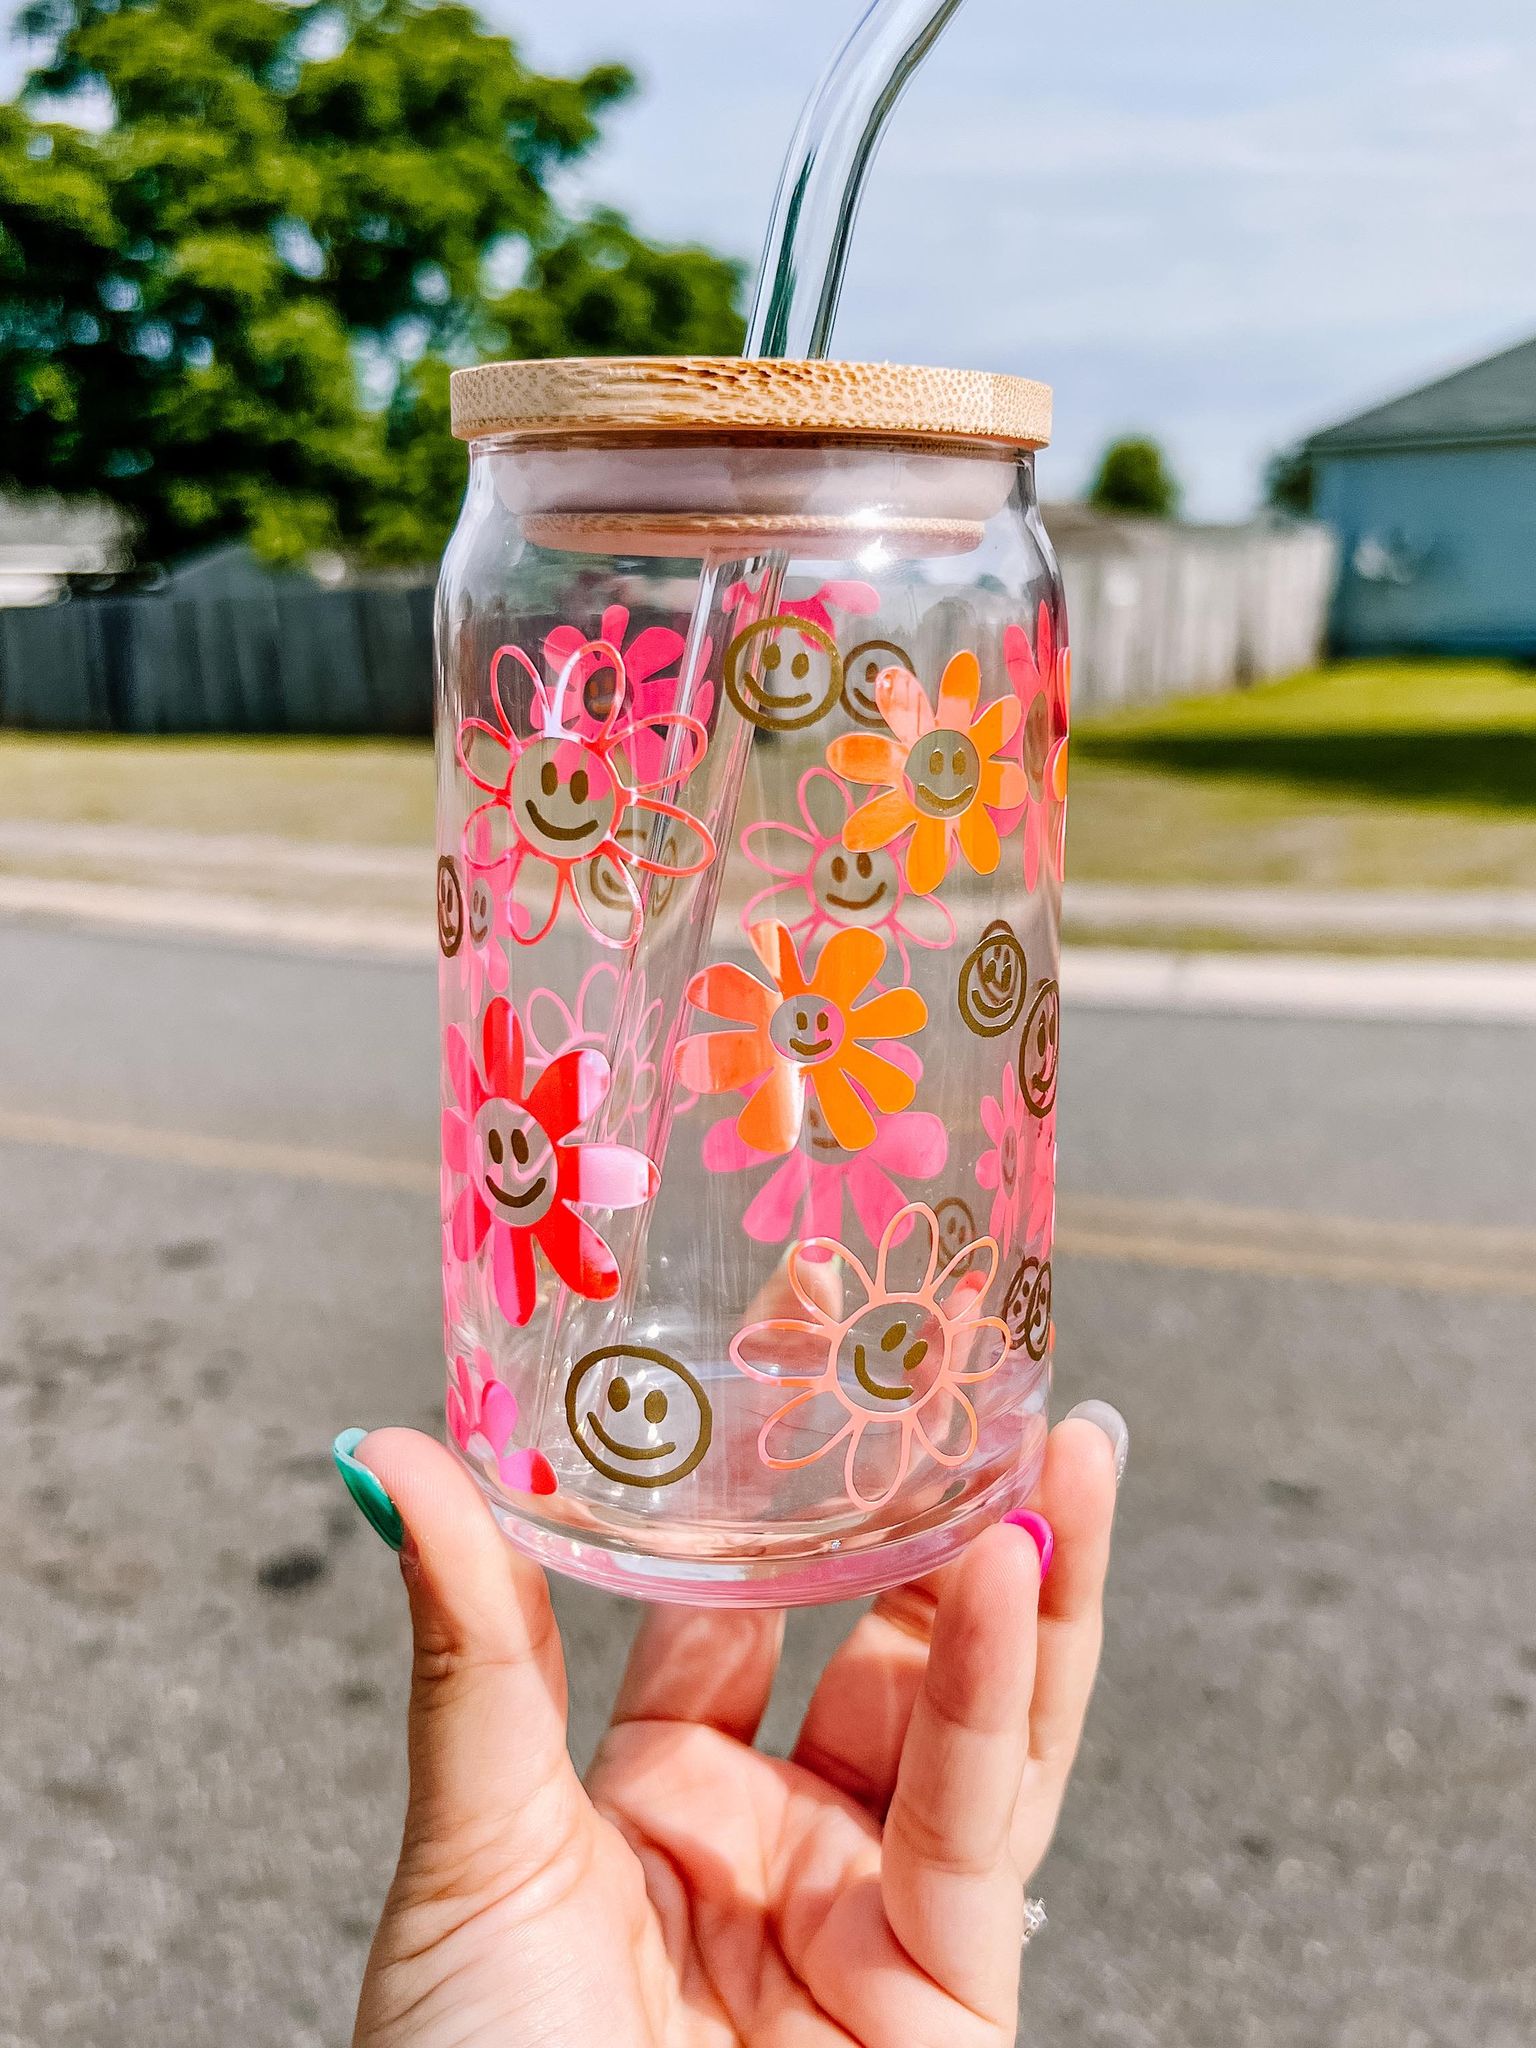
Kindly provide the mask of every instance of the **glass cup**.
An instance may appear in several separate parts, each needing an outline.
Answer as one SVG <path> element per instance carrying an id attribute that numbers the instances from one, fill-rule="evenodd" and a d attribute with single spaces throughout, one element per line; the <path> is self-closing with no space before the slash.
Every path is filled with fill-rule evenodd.
<path id="1" fill-rule="evenodd" d="M 439 585 L 437 685 L 443 1241 L 449 1432 L 512 1540 L 553 1568 L 639 1597 L 778 1606 L 864 1595 L 931 1569 L 1032 1490 L 1043 1450 L 1050 1376 L 1058 973 L 1069 670 L 1060 583 L 1034 498 L 1033 453 L 1048 433 L 1049 393 L 1021 380 L 875 366 L 694 360 L 493 365 L 455 377 L 454 430 L 470 442 L 470 485 Z"/>

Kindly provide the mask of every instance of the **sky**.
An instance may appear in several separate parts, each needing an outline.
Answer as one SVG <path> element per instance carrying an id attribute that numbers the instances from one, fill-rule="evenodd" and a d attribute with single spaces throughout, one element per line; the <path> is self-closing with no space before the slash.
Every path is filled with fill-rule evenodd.
<path id="1" fill-rule="evenodd" d="M 838 356 L 974 366 L 1041 377 L 1056 389 L 1056 442 L 1040 459 L 1043 494 L 1063 498 L 1082 488 L 1106 439 L 1147 430 L 1162 439 L 1196 517 L 1238 517 L 1254 504 L 1266 455 L 1303 433 L 1536 331 L 1536 10 L 1524 0 L 1052 0 L 969 0 L 895 115 L 860 218 L 834 349 Z M 483 16 L 517 36 L 528 60 L 557 71 L 620 57 L 642 76 L 641 94 L 607 119 L 604 143 L 579 173 L 574 197 L 618 204 L 650 235 L 705 241 L 755 262 L 782 154 L 803 99 L 862 0 L 489 0 Z"/>
<path id="2" fill-rule="evenodd" d="M 958 364 L 1038 376 L 1055 387 L 1057 435 L 1040 468 L 1045 496 L 1075 494 L 1111 435 L 1145 429 L 1163 440 L 1196 516 L 1237 517 L 1255 503 L 1265 456 L 1296 436 L 1536 331 L 1536 7 L 1522 0 L 1166 0 L 968 0 L 894 117 L 861 214 L 834 350 L 839 356 Z M 620 56 L 642 74 L 643 93 L 611 121 L 605 145 L 582 173 L 582 192 L 621 203 L 649 233 L 706 240 L 755 260 L 782 153 L 804 95 L 863 0 L 541 0 L 489 0 L 486 15 L 518 34 L 527 57 L 550 69 Z"/>

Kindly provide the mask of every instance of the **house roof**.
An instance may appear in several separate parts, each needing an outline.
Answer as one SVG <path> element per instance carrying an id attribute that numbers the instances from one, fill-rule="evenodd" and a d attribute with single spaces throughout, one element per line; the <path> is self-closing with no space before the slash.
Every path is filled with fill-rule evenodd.
<path id="1" fill-rule="evenodd" d="M 1310 453 L 1322 455 L 1379 449 L 1445 446 L 1536 439 L 1536 342 L 1535 338 L 1459 370 L 1311 436 L 1305 444 Z"/>

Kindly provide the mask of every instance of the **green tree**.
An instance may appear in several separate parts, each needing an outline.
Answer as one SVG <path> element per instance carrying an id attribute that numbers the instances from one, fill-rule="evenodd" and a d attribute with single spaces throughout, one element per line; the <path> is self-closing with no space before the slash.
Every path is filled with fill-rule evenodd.
<path id="1" fill-rule="evenodd" d="M 462 490 L 463 454 L 446 437 L 446 382 L 451 365 L 501 355 L 734 351 L 740 344 L 740 267 L 702 249 L 656 247 L 610 211 L 573 219 L 550 193 L 554 176 L 593 149 L 600 115 L 634 88 L 629 72 L 607 64 L 574 79 L 538 75 L 463 5 L 394 0 L 32 0 L 21 23 L 47 50 L 14 104 L 0 107 L 0 474 L 14 487 L 107 494 L 137 520 L 141 559 L 157 560 L 226 537 L 248 537 L 268 558 L 292 560 L 323 547 L 374 560 L 422 560 L 441 548 Z"/>
<path id="2" fill-rule="evenodd" d="M 1308 517 L 1313 513 L 1316 488 L 1315 464 L 1304 446 L 1294 446 L 1277 452 L 1269 459 L 1264 471 L 1264 500 L 1271 509 L 1297 517 Z"/>
<path id="3" fill-rule="evenodd" d="M 1088 494 L 1090 505 L 1105 511 L 1167 518 L 1176 515 L 1180 500 L 1180 488 L 1169 469 L 1160 443 L 1148 437 L 1123 437 L 1112 442 L 1103 453 Z"/>

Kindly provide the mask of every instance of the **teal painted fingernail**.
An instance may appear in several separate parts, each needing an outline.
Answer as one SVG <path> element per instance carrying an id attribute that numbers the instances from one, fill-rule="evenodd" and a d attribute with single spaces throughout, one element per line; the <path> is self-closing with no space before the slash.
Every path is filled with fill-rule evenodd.
<path id="1" fill-rule="evenodd" d="M 335 1438 L 332 1448 L 334 1462 L 353 1500 L 371 1526 L 393 1551 L 401 1551 L 405 1540 L 405 1528 L 397 1507 L 375 1474 L 355 1457 L 355 1452 L 369 1432 L 360 1428 L 348 1428 Z"/>

